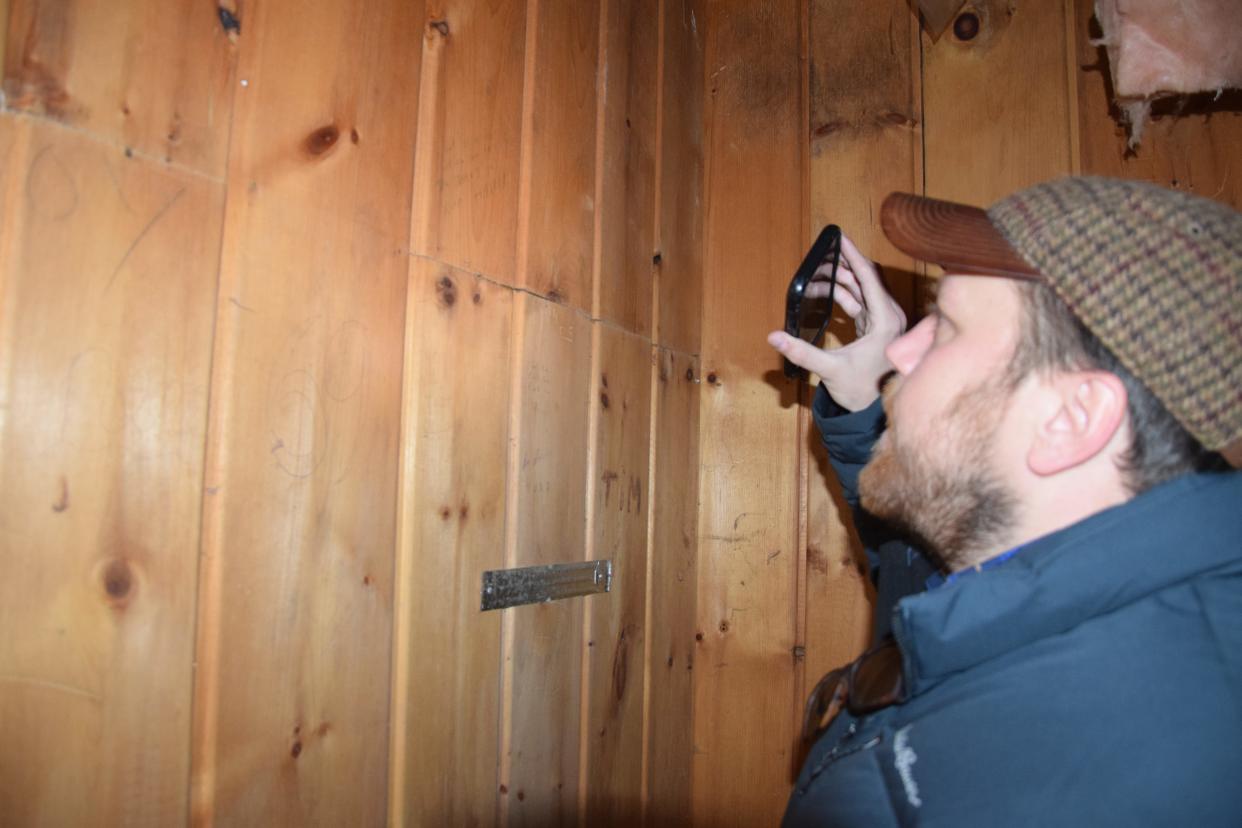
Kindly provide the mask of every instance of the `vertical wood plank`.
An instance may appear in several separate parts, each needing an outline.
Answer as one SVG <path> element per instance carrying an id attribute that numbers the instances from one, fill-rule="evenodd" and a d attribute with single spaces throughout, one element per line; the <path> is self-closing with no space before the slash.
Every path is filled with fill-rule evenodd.
<path id="1" fill-rule="evenodd" d="M 198 175 L 132 158 L 91 136 L 32 118 L 0 115 L 0 174 L 3 178 L 0 237 L 0 559 L 9 566 L 0 594 L 0 825 L 176 825 L 186 821 L 195 584 L 209 365 L 223 186 Z"/>
<path id="2" fill-rule="evenodd" d="M 656 165 L 659 44 L 659 0 L 611 1 L 605 4 L 607 18 L 603 21 L 605 42 L 599 74 L 603 100 L 602 135 L 603 151 L 598 209 L 600 226 L 598 306 L 593 315 L 616 323 L 626 330 L 650 336 L 652 325 L 653 275 L 655 248 L 655 171 Z"/>
<path id="3" fill-rule="evenodd" d="M 257 5 L 242 38 L 239 76 L 248 83 L 239 94 L 232 144 L 212 386 L 198 636 L 192 814 L 198 824 L 379 824 L 386 816 L 389 692 L 403 326 L 415 114 L 422 4 L 391 1 L 368 6 L 366 15 L 344 0 L 307 7 L 278 0 Z"/>
<path id="4" fill-rule="evenodd" d="M 707 69 L 705 282 L 702 335 L 704 383 L 701 410 L 701 491 L 698 629 L 702 636 L 695 672 L 695 819 L 706 824 L 752 824 L 776 822 L 785 804 L 792 770 L 795 621 L 798 445 L 793 386 L 785 381 L 763 338 L 782 317 L 783 293 L 802 248 L 801 146 L 804 141 L 799 57 L 801 10 L 796 3 L 719 1 L 708 3 Z"/>
<path id="5" fill-rule="evenodd" d="M 922 115 L 919 97 L 919 23 L 904 0 L 893 0 L 864 7 L 841 0 L 814 0 L 810 6 L 810 174 L 812 231 L 830 223 L 838 224 L 865 254 L 884 262 L 887 287 L 913 315 L 913 263 L 888 243 L 879 226 L 878 206 L 890 191 L 920 192 L 922 185 Z M 848 526 L 851 520 L 816 430 L 811 425 L 805 447 L 808 452 L 808 526 L 806 556 L 806 691 L 826 671 L 852 659 L 865 647 L 870 627 L 870 607 L 858 543 Z M 852 338 L 852 326 L 847 322 L 833 327 L 842 338 Z"/>
<path id="6" fill-rule="evenodd" d="M 891 191 L 920 192 L 922 185 L 922 111 L 919 90 L 919 26 L 906 0 L 888 0 L 863 7 L 845 0 L 813 0 L 810 7 L 810 118 L 812 231 L 817 232 L 823 225 L 836 222 L 860 249 L 889 269 L 886 275 L 889 289 L 910 310 L 913 262 L 889 243 L 879 227 L 879 205 Z"/>
<path id="7" fill-rule="evenodd" d="M 692 812 L 693 700 L 693 674 L 696 654 L 695 627 L 696 617 L 699 399 L 702 378 L 697 359 L 664 349 L 657 350 L 657 369 L 654 474 L 650 507 L 653 511 L 652 545 L 649 554 L 650 638 L 648 738 L 648 797 L 645 824 L 672 825 L 684 823 Z"/>
<path id="8" fill-rule="evenodd" d="M 649 463 L 651 431 L 651 383 L 652 351 L 648 340 L 599 323 L 600 354 L 591 405 L 598 407 L 597 441 L 593 455 L 594 492 L 593 557 L 613 560 L 613 589 L 606 597 L 588 600 L 590 639 L 587 668 L 589 690 L 586 743 L 588 753 L 586 823 L 593 825 L 634 825 L 639 821 L 641 808 L 645 623 L 648 517 L 650 506 Z"/>
<path id="9" fill-rule="evenodd" d="M 493 825 L 497 816 L 497 727 L 499 714 L 500 614 L 479 612 L 481 572 L 503 567 L 508 393 L 509 386 L 512 292 L 478 277 L 418 258 L 412 265 L 407 335 L 414 338 L 404 398 L 407 412 L 403 470 L 396 669 L 394 681 L 394 735 L 400 760 L 393 762 L 394 822 L 409 825 Z"/>
<path id="10" fill-rule="evenodd" d="M 1068 173 L 1072 165 L 1071 129 L 1066 62 L 1066 22 L 1063 4 L 1004 0 L 980 0 L 967 4 L 959 14 L 976 14 L 979 34 L 964 42 L 950 29 L 936 44 L 923 34 L 926 194 L 932 197 L 985 205 L 1029 184 Z"/>
<path id="11" fill-rule="evenodd" d="M 590 322 L 574 310 L 522 292 L 516 296 L 515 313 L 523 317 L 521 342 L 516 464 L 509 474 L 517 476 L 507 508 L 514 511 L 514 539 L 506 566 L 527 566 L 581 560 L 586 529 L 587 418 L 590 360 Z M 505 610 L 510 626 L 506 670 L 510 671 L 505 721 L 507 774 L 502 770 L 501 790 L 510 825 L 576 824 L 577 820 L 582 625 L 583 607 L 577 599 Z"/>
<path id="12" fill-rule="evenodd" d="M 594 237 L 596 78 L 599 47 L 599 3 L 576 0 L 538 0 L 531 98 L 531 124 L 528 171 L 530 183 L 526 235 L 519 250 L 525 250 L 522 287 L 588 312 L 592 310 L 592 270 Z"/>
<path id="13" fill-rule="evenodd" d="M 112 142 L 124 144 L 140 152 L 220 178 L 224 173 L 233 90 L 234 49 L 220 22 L 215 3 L 186 0 L 143 0 L 125 3 L 55 2 L 49 0 L 13 0 L 5 54 L 3 89 L 8 106 L 60 120 Z"/>
<path id="14" fill-rule="evenodd" d="M 661 5 L 663 18 L 659 178 L 659 217 L 658 244 L 660 256 L 656 280 L 658 311 L 656 339 L 665 347 L 685 353 L 699 354 L 701 346 L 704 246 L 704 100 L 705 92 L 704 59 L 706 21 L 705 0 L 664 0 Z"/>
<path id="15" fill-rule="evenodd" d="M 421 79 L 422 87 L 419 121 L 413 228 L 414 252 L 509 285 L 516 284 L 517 221 L 526 19 L 525 2 L 476 3 L 469 0 L 432 0 L 427 6 Z"/>
<path id="16" fill-rule="evenodd" d="M 1188 109 L 1179 106 L 1176 116 L 1165 114 L 1147 122 L 1140 145 L 1132 152 L 1127 151 L 1126 131 L 1113 114 L 1106 53 L 1103 47 L 1091 46 L 1090 39 L 1100 34 L 1091 27 L 1094 4 L 1091 0 L 1075 0 L 1072 50 L 1075 60 L 1073 81 L 1077 88 L 1081 167 L 1082 173 L 1140 179 L 1222 201 L 1238 209 L 1242 206 L 1242 114 L 1238 110 L 1239 95 L 1236 91 L 1220 102 L 1198 100 Z"/>

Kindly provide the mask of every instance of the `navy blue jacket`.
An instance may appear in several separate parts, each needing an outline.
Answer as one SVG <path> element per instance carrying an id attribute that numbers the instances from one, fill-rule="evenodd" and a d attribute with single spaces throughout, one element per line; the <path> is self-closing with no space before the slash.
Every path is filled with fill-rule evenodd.
<path id="1" fill-rule="evenodd" d="M 893 611 L 893 630 L 903 654 L 905 676 L 912 695 L 906 702 L 859 718 L 843 712 L 813 748 L 789 801 L 785 825 L 1106 826 L 1242 826 L 1242 525 L 1242 472 L 1185 476 L 1029 544 L 1003 563 L 898 601 Z"/>

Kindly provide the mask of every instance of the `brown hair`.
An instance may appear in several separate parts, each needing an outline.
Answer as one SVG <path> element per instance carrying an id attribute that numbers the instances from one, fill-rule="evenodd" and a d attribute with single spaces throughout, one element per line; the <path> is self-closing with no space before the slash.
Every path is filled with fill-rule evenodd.
<path id="1" fill-rule="evenodd" d="M 1125 484 L 1133 495 L 1188 472 L 1224 470 L 1229 467 L 1220 454 L 1205 449 L 1160 402 L 1075 316 L 1051 288 L 1040 282 L 1022 281 L 1017 283 L 1022 304 L 1022 330 L 1008 374 L 1014 385 L 1033 371 L 1050 372 L 1060 370 L 1102 370 L 1115 375 L 1122 381 L 1127 393 L 1131 444 L 1117 462 Z"/>

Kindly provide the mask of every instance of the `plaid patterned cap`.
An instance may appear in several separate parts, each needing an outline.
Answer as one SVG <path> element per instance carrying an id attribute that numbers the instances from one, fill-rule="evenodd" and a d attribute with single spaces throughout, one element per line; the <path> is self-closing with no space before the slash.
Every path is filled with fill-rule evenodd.
<path id="1" fill-rule="evenodd" d="M 1040 184 L 1007 197 L 987 210 L 896 193 L 887 198 L 880 213 L 885 233 L 899 250 L 945 267 L 946 271 L 1039 279 L 1049 284 L 1072 311 L 1207 449 L 1221 452 L 1235 468 L 1242 465 L 1242 215 L 1217 202 L 1137 181 L 1074 176 Z"/>

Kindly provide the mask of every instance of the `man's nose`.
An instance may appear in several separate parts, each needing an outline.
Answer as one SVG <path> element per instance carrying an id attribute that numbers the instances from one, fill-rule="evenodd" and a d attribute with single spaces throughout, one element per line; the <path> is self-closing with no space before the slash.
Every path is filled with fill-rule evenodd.
<path id="1" fill-rule="evenodd" d="M 898 373 L 904 376 L 912 372 L 919 363 L 931 344 L 935 334 L 935 320 L 933 316 L 927 316 L 903 335 L 889 344 L 885 350 L 885 355 Z"/>

